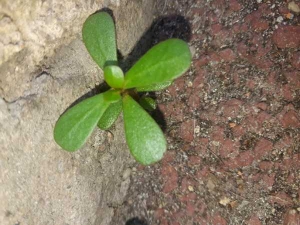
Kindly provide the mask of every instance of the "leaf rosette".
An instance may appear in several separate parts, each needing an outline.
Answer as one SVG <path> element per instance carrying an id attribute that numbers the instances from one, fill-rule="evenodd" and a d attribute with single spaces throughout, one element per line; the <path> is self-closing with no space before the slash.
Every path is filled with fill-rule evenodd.
<path id="1" fill-rule="evenodd" d="M 157 91 L 162 90 L 171 85 L 173 81 L 187 71 L 191 62 L 191 54 L 187 43 L 179 39 L 170 39 L 162 42 L 154 46 L 143 56 L 126 72 L 125 77 L 122 70 L 118 65 L 114 22 L 111 16 L 105 12 L 100 12 L 92 15 L 86 20 L 83 26 L 82 33 L 83 41 L 89 53 L 93 59 L 104 72 L 104 76 L 105 80 L 111 89 L 101 94 L 96 95 L 81 102 L 68 110 L 60 117 L 55 126 L 54 131 L 54 138 L 58 145 L 68 151 L 75 151 L 82 147 L 96 126 L 104 130 L 109 129 L 117 119 L 123 110 L 123 116 L 126 140 L 130 151 L 134 158 L 140 163 L 144 165 L 149 165 L 159 161 L 163 156 L 167 148 L 166 140 L 162 131 L 159 126 L 149 114 L 147 111 L 155 110 L 156 106 L 155 101 L 149 97 L 140 97 L 139 92 Z"/>

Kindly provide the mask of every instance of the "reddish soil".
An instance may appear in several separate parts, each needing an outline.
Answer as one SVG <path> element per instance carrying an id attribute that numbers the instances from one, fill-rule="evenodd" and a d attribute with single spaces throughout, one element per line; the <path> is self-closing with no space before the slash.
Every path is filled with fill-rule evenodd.
<path id="1" fill-rule="evenodd" d="M 125 204 L 116 209 L 116 224 L 123 224 L 132 217 L 138 217 L 149 225 L 224 225 L 228 224 L 271 225 L 300 225 L 300 219 L 300 39 L 300 14 L 288 9 L 290 1 L 268 0 L 209 0 L 173 1 L 161 2 L 162 14 L 181 13 L 191 24 L 191 36 L 190 45 L 194 54 L 192 66 L 189 71 L 166 90 L 157 94 L 159 107 L 166 120 L 166 135 L 170 146 L 163 160 L 158 164 L 146 167 L 138 166 L 132 172 L 132 185 Z M 300 1 L 293 1 L 300 6 Z"/>

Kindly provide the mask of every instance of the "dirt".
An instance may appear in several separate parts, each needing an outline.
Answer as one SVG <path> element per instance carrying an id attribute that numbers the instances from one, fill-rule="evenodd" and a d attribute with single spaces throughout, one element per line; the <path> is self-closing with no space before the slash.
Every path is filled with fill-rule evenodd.
<path id="1" fill-rule="evenodd" d="M 193 61 L 190 70 L 166 90 L 155 94 L 160 110 L 152 115 L 160 122 L 168 141 L 168 152 L 160 163 L 146 167 L 138 165 L 132 170 L 132 184 L 124 204 L 116 209 L 113 224 L 125 224 L 172 225 L 223 225 L 227 224 L 274 225 L 300 225 L 300 111 L 300 15 L 290 5 L 292 1 L 214 0 L 210 1 L 198 0 L 186 0 L 166 1 L 157 2 L 158 18 L 163 16 L 163 20 L 157 20 L 151 30 L 151 45 L 166 38 L 177 37 L 189 42 L 193 55 Z M 293 1 L 296 5 L 300 6 L 300 1 Z"/>

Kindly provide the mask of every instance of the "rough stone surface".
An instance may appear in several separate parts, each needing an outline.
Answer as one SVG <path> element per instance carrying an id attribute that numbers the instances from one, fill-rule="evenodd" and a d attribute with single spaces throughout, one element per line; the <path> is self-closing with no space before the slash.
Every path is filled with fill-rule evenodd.
<path id="1" fill-rule="evenodd" d="M 8 101 L 13 101 L 22 96 L 29 87 L 31 81 L 34 77 L 37 65 L 41 65 L 43 60 L 55 54 L 55 49 L 63 44 L 67 44 L 81 32 L 82 25 L 87 16 L 103 8 L 110 7 L 114 12 L 114 16 L 117 22 L 118 46 L 123 55 L 127 55 L 131 50 L 136 40 L 140 37 L 144 30 L 136 27 L 149 26 L 153 19 L 152 10 L 153 1 L 146 1 L 126 0 L 122 1 L 116 0 L 93 0 L 87 1 L 79 0 L 62 2 L 58 0 L 48 1 L 37 0 L 33 1 L 25 1 L 21 0 L 13 1 L 5 0 L 0 2 L 0 80 L 1 86 L 0 91 L 0 95 Z"/>
<path id="2" fill-rule="evenodd" d="M 191 37 L 189 41 L 194 53 L 192 67 L 164 91 L 156 93 L 159 108 L 165 119 L 165 133 L 168 138 L 168 150 L 165 158 L 159 163 L 151 167 L 141 168 L 134 177 L 125 204 L 117 209 L 122 218 L 138 217 L 145 219 L 149 225 L 209 225 L 223 224 L 234 225 L 247 224 L 268 225 L 299 224 L 300 166 L 300 105 L 299 46 L 299 27 L 300 17 L 288 9 L 289 1 L 270 0 L 266 1 L 232 0 L 174 0 L 163 3 L 161 9 L 164 15 L 178 13 L 184 16 L 191 26 Z M 165 33 L 173 35 L 166 27 Z M 297 5 L 300 1 L 294 0 Z"/>
<path id="3" fill-rule="evenodd" d="M 293 26 L 289 25 L 291 26 L 281 26 L 274 32 L 273 39 L 275 45 L 279 48 L 296 48 L 300 47 L 300 27 L 298 26 Z"/>
<path id="4" fill-rule="evenodd" d="M 103 82 L 102 72 L 90 58 L 81 40 L 80 33 L 82 23 L 92 13 L 104 7 L 110 7 L 113 11 L 117 23 L 118 41 L 120 52 L 126 56 L 132 49 L 140 37 L 152 22 L 153 2 L 136 0 L 130 1 L 40 1 L 1 1 L 0 6 L 0 91 L 0 212 L 0 225 L 23 224 L 76 224 L 80 225 L 97 224 L 106 225 L 110 224 L 114 212 L 114 208 L 122 204 L 130 183 L 130 176 L 122 176 L 123 172 L 132 166 L 134 162 L 127 149 L 123 133 L 122 119 L 120 119 L 110 133 L 97 130 L 93 133 L 84 147 L 75 153 L 69 153 L 62 150 L 55 144 L 52 133 L 55 122 L 68 106 L 83 95 L 88 96 L 96 93 L 95 86 Z"/>

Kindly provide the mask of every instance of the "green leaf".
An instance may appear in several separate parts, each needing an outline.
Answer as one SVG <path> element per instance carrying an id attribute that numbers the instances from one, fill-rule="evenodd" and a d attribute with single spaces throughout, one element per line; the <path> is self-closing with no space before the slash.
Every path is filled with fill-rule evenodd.
<path id="1" fill-rule="evenodd" d="M 148 86 L 140 87 L 136 88 L 136 91 L 139 92 L 156 91 L 159 91 L 164 89 L 168 87 L 172 84 L 172 81 L 168 81 L 164 82 L 150 85 Z"/>
<path id="2" fill-rule="evenodd" d="M 98 123 L 98 127 L 103 130 L 106 130 L 110 128 L 114 123 L 116 121 L 122 110 L 122 102 L 121 98 L 118 102 L 112 103 L 110 105 L 101 117 Z"/>
<path id="3" fill-rule="evenodd" d="M 110 91 L 94 96 L 83 101 L 68 110 L 60 117 L 55 126 L 54 131 L 54 138 L 58 145 L 59 145 L 64 149 L 68 151 L 74 151 L 82 147 L 86 140 L 92 132 L 99 120 L 102 115 L 111 103 L 120 100 L 120 95 L 115 91 Z"/>
<path id="4" fill-rule="evenodd" d="M 135 159 L 139 162 L 144 165 L 148 165 L 156 162 L 160 160 L 166 150 L 166 141 L 164 137 L 163 133 L 158 125 L 148 113 L 134 100 L 128 95 L 123 97 L 123 109 L 126 139 L 131 153 Z"/>
<path id="5" fill-rule="evenodd" d="M 105 80 L 110 87 L 117 88 L 121 89 L 123 87 L 124 79 L 124 75 L 122 70 L 120 67 L 113 65 L 109 66 L 106 66 L 104 70 L 104 76 Z"/>
<path id="6" fill-rule="evenodd" d="M 150 112 L 155 110 L 156 108 L 156 104 L 155 100 L 150 97 L 142 97 L 141 99 L 140 97 L 139 103 L 145 110 L 150 111 Z"/>
<path id="7" fill-rule="evenodd" d="M 113 20 L 109 14 L 105 12 L 99 12 L 101 13 L 96 13 L 88 17 L 83 26 L 82 33 L 83 41 L 88 51 L 92 57 L 95 62 L 100 66 L 103 70 L 105 66 L 110 65 L 117 65 L 117 58 L 115 32 L 115 28 Z"/>
<path id="8" fill-rule="evenodd" d="M 165 82 L 167 81 L 171 81 L 183 74 L 189 67 L 191 62 L 191 54 L 187 43 L 179 39 L 169 39 L 158 44 L 153 47 L 126 73 L 124 87 L 125 89 L 143 87 Z"/>
<path id="9" fill-rule="evenodd" d="M 111 89 L 103 93 L 104 95 L 104 99 L 109 102 L 112 103 L 118 102 L 121 98 L 120 93 L 120 91 Z"/>

